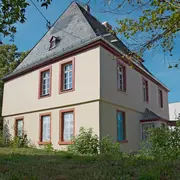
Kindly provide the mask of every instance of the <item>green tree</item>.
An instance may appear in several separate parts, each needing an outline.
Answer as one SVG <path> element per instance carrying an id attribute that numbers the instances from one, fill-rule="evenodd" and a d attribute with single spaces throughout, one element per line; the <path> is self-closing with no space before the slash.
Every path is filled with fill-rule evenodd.
<path id="1" fill-rule="evenodd" d="M 28 0 L 0 0 L 0 32 L 5 36 L 6 36 L 10 35 L 12 39 L 14 37 L 14 33 L 16 33 L 17 29 L 15 25 L 17 22 L 24 23 L 26 19 L 25 14 L 26 16 L 26 8 L 30 5 L 28 2 Z M 49 4 L 50 4 L 52 0 L 41 0 L 37 0 L 38 2 L 40 1 L 41 5 L 41 6 L 45 6 L 47 8 Z M 31 0 L 31 3 L 34 3 L 33 0 Z"/>
<path id="2" fill-rule="evenodd" d="M 17 48 L 16 45 L 1 45 L 0 48 L 0 128 L 2 128 L 2 120 L 1 116 L 2 108 L 3 90 L 3 86 L 4 84 L 2 80 L 1 80 L 3 76 L 4 76 L 8 73 L 12 72 L 19 64 L 24 58 L 27 54 L 29 52 L 24 52 L 20 53 Z"/>
<path id="3" fill-rule="evenodd" d="M 101 12 L 108 13 L 112 13 L 118 15 L 121 19 L 117 20 L 118 25 L 116 29 L 115 28 L 116 33 L 122 34 L 128 41 L 133 49 L 141 55 L 143 55 L 143 52 L 149 49 L 160 47 L 166 53 L 172 57 L 172 53 L 175 43 L 175 38 L 179 35 L 180 29 L 180 1 L 178 0 L 120 0 L 116 1 L 112 0 L 104 0 L 105 6 Z M 124 18 L 122 18 L 122 14 Z"/>

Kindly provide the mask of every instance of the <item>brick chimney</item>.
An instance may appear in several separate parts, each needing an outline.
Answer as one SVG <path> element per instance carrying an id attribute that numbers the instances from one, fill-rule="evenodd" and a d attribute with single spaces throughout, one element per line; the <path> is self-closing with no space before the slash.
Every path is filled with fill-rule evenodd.
<path id="1" fill-rule="evenodd" d="M 90 6 L 88 4 L 85 6 L 85 10 L 89 13 L 90 13 Z"/>
<path id="2" fill-rule="evenodd" d="M 108 30 L 112 30 L 112 26 L 106 21 L 102 23 Z"/>

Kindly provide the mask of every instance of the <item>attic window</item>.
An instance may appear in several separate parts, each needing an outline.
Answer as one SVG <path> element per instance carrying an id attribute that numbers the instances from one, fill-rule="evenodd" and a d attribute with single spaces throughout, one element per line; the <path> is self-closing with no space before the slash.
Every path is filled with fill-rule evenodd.
<path id="1" fill-rule="evenodd" d="M 61 39 L 58 37 L 52 36 L 50 40 L 50 46 L 49 50 L 53 49 L 57 46 Z"/>

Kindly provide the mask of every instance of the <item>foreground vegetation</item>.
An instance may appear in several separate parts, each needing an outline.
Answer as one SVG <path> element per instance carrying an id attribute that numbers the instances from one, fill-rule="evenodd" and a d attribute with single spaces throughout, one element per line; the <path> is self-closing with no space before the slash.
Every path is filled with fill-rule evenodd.
<path id="1" fill-rule="evenodd" d="M 150 131 L 150 136 L 151 148 L 146 148 L 147 143 L 144 147 L 139 153 L 124 153 L 119 150 L 119 143 L 113 143 L 109 137 L 105 137 L 99 142 L 97 135 L 93 135 L 92 129 L 87 130 L 82 128 L 77 136 L 73 138 L 73 145 L 70 145 L 67 152 L 54 150 L 52 145 L 47 145 L 42 149 L 37 149 L 27 144 L 27 137 L 20 139 L 15 138 L 5 142 L 2 140 L 0 144 L 0 179 L 3 180 L 67 180 L 141 180 L 175 180 L 180 179 L 180 140 L 179 136 L 180 132 L 180 125 L 172 131 L 164 128 L 160 128 Z"/>
<path id="2" fill-rule="evenodd" d="M 180 167 L 180 160 L 172 161 L 157 161 L 150 158 L 145 158 L 134 156 L 135 155 L 126 156 L 116 159 L 101 155 L 97 156 L 81 156 L 75 155 L 65 152 L 48 152 L 44 150 L 30 149 L 25 149 L 21 148 L 17 149 L 9 148 L 0 148 L 0 180 L 26 180 L 47 180 L 82 180 L 86 179 L 91 180 L 113 180 L 141 180 L 172 179 L 170 180 L 180 179 L 180 175 L 179 171 Z"/>

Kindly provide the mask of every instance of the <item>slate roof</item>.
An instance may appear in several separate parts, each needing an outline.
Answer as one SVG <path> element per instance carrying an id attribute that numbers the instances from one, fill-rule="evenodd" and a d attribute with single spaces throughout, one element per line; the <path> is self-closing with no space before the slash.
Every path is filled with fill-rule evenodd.
<path id="1" fill-rule="evenodd" d="M 143 116 L 143 120 L 148 120 L 157 119 L 161 119 L 161 117 L 156 114 L 148 109 L 149 108 L 146 108 L 144 113 Z"/>
<path id="2" fill-rule="evenodd" d="M 101 39 L 105 40 L 111 44 L 112 46 L 116 48 L 121 52 L 126 54 L 131 51 L 123 44 L 123 42 L 118 39 L 118 37 L 110 33 L 101 22 L 100 22 L 76 2 L 72 2 L 70 5 L 57 20 L 54 24 L 50 29 L 34 47 L 21 63 L 12 73 L 8 75 L 3 78 L 5 81 L 5 79 L 22 72 L 34 67 L 34 66 L 39 65 L 51 59 L 67 53 L 77 48 L 82 47 L 86 44 L 93 42 L 94 40 Z M 49 42 L 52 36 L 59 37 L 61 40 L 57 47 L 49 51 L 50 44 Z M 152 76 L 153 76 L 141 62 L 140 67 L 143 69 Z M 117 41 L 113 43 L 110 41 L 116 39 Z"/>
<path id="3" fill-rule="evenodd" d="M 32 67 L 43 62 L 59 55 L 66 52 L 66 51 L 82 44 L 85 42 L 89 42 L 89 41 L 109 33 L 109 32 L 101 22 L 100 22 L 88 12 L 81 6 L 78 3 L 74 2 L 70 4 L 70 5 L 58 19 L 50 29 L 43 37 L 35 46 L 32 50 L 25 58 L 21 64 L 14 70 L 14 72 L 7 76 L 15 75 L 17 73 Z M 52 36 L 59 37 L 61 40 L 58 46 L 52 50 L 49 50 L 49 42 Z M 118 39 L 118 43 L 114 43 L 116 47 L 120 48 L 124 52 L 128 50 L 124 44 L 119 40 Z M 112 34 L 104 38 L 110 42 L 113 38 L 118 38 Z"/>

